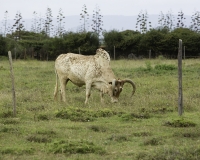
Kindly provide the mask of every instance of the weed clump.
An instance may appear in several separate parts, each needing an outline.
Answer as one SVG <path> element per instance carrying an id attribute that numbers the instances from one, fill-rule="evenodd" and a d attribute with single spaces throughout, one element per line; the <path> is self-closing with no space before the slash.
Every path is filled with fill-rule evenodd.
<path id="1" fill-rule="evenodd" d="M 11 118 L 7 119 L 3 119 L 1 123 L 6 124 L 4 125 L 9 124 L 7 125 L 12 124 L 18 124 L 19 123 L 19 119 L 17 118 Z"/>
<path id="2" fill-rule="evenodd" d="M 185 119 L 177 119 L 179 120 L 174 120 L 166 122 L 165 122 L 164 126 L 177 127 L 194 127 L 197 125 L 193 122 L 184 120 Z"/>
<path id="3" fill-rule="evenodd" d="M 9 111 L 5 112 L 4 112 L 0 114 L 0 117 L 3 118 L 9 118 L 13 117 L 13 112 Z"/>
<path id="4" fill-rule="evenodd" d="M 199 138 L 200 137 L 200 133 L 199 130 L 192 129 L 189 131 L 177 132 L 173 134 L 173 136 L 178 137 L 193 138 Z"/>
<path id="5" fill-rule="evenodd" d="M 0 132 L 5 133 L 13 133 L 17 134 L 20 133 L 18 129 L 18 128 L 7 127 L 5 126 L 0 128 Z"/>
<path id="6" fill-rule="evenodd" d="M 94 143 L 86 141 L 68 141 L 60 140 L 62 141 L 58 141 L 50 144 L 50 148 L 49 151 L 54 153 L 55 154 L 59 153 L 74 154 L 85 154 L 89 153 L 104 154 L 105 152 L 105 150 L 100 147 L 95 145 Z"/>
<path id="7" fill-rule="evenodd" d="M 150 114 L 147 112 L 143 112 L 141 113 L 131 113 L 122 115 L 121 117 L 123 121 L 133 121 L 137 119 L 149 119 L 150 118 Z"/>
<path id="8" fill-rule="evenodd" d="M 153 135 L 149 132 L 136 132 L 132 134 L 134 135 L 132 136 L 139 137 L 145 137 Z"/>
<path id="9" fill-rule="evenodd" d="M 44 114 L 39 114 L 37 117 L 38 120 L 43 120 L 41 121 L 49 120 L 50 119 L 48 115 Z"/>
<path id="10" fill-rule="evenodd" d="M 103 109 L 105 110 L 99 110 L 95 113 L 94 114 L 95 117 L 109 117 L 119 114 L 115 111 L 112 111 L 108 109 Z"/>
<path id="11" fill-rule="evenodd" d="M 186 148 L 182 147 L 176 148 L 178 147 L 169 147 L 171 148 L 156 149 L 152 152 L 151 150 L 150 152 L 146 151 L 141 152 L 136 155 L 136 159 L 141 160 L 176 160 L 182 159 L 180 160 L 195 160 L 200 159 L 200 149 L 198 146 L 197 148 L 193 147 Z"/>
<path id="12" fill-rule="evenodd" d="M 150 71 L 154 68 L 151 66 L 151 62 L 150 61 L 146 61 L 145 64 L 146 66 L 146 70 L 148 71 Z"/>
<path id="13" fill-rule="evenodd" d="M 169 64 L 158 64 L 153 67 L 151 64 L 152 63 L 148 61 L 144 64 L 146 64 L 146 67 L 140 67 L 135 70 L 135 71 L 140 73 L 140 74 L 142 73 L 154 75 L 159 75 L 166 74 L 166 73 L 170 74 L 178 69 L 177 68 L 175 65 Z"/>
<path id="14" fill-rule="evenodd" d="M 52 130 L 40 130 L 35 132 L 37 133 L 35 134 L 45 135 L 49 135 L 47 136 L 51 137 L 56 135 L 56 132 Z"/>
<path id="15" fill-rule="evenodd" d="M 56 113 L 56 118 L 68 119 L 72 121 L 85 122 L 94 121 L 94 117 L 92 116 L 92 112 L 86 110 L 78 109 L 76 109 L 70 108 L 65 110 L 59 111 Z"/>
<path id="16" fill-rule="evenodd" d="M 112 135 L 108 138 L 108 140 L 113 141 L 120 142 L 129 141 L 129 136 L 127 135 L 114 135 L 116 134 Z"/>
<path id="17" fill-rule="evenodd" d="M 163 142 L 161 138 L 154 138 L 156 137 L 149 139 L 145 141 L 144 140 L 144 145 L 149 145 L 154 146 L 162 144 Z"/>
<path id="18" fill-rule="evenodd" d="M 45 135 L 31 134 L 33 135 L 29 135 L 26 139 L 28 140 L 26 141 L 32 142 L 43 143 L 47 143 L 51 142 L 51 138 L 50 140 L 49 136 Z"/>
<path id="19" fill-rule="evenodd" d="M 0 70 L 7 70 L 2 66 L 0 66 Z"/>
<path id="20" fill-rule="evenodd" d="M 157 108 L 152 108 L 152 110 L 150 112 L 157 114 L 164 114 L 169 112 L 173 112 L 173 109 L 165 107 L 155 107 Z"/>
<path id="21" fill-rule="evenodd" d="M 103 126 L 91 125 L 93 126 L 88 127 L 89 129 L 95 132 L 106 132 L 106 128 Z"/>
<path id="22" fill-rule="evenodd" d="M 178 68 L 174 65 L 170 64 L 159 64 L 155 65 L 154 69 L 159 70 L 165 71 L 164 70 L 166 71 L 175 70 Z"/>
<path id="23" fill-rule="evenodd" d="M 68 119 L 72 121 L 86 122 L 93 121 L 96 119 L 94 118 L 105 117 L 110 117 L 118 114 L 117 112 L 106 109 L 102 110 L 95 111 L 83 109 L 73 108 L 67 108 L 69 109 L 58 111 L 56 112 L 56 116 L 57 118 Z"/>
<path id="24" fill-rule="evenodd" d="M 19 148 L 5 147 L 7 148 L 3 147 L 1 148 L 0 149 L 0 153 L 3 154 L 19 155 L 26 154 L 33 154 L 34 153 L 34 149 L 32 148 Z"/>

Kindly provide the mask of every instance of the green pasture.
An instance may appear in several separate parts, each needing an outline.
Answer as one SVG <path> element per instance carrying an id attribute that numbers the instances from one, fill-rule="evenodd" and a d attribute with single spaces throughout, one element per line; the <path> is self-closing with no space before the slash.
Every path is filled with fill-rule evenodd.
<path id="1" fill-rule="evenodd" d="M 30 60 L 22 61 L 21 60 L 13 61 L 13 66 L 15 85 L 17 113 L 16 117 L 13 117 L 12 89 L 12 85 L 9 62 L 6 57 L 0 57 L 0 160 L 44 160 L 89 159 L 94 160 L 98 159 L 107 160 L 113 159 L 136 160 L 196 160 L 200 159 L 200 59 L 193 59 L 183 60 L 183 98 L 184 112 L 181 118 L 178 114 L 178 67 L 177 60 L 169 60 L 161 58 L 150 60 L 146 59 L 142 60 L 125 60 L 111 61 L 111 67 L 118 78 L 131 78 L 135 83 L 137 88 L 134 96 L 130 98 L 132 88 L 130 84 L 125 84 L 123 91 L 120 96 L 119 103 L 112 104 L 108 95 L 104 96 L 104 103 L 100 104 L 100 96 L 99 92 L 93 89 L 92 94 L 87 105 L 84 104 L 85 96 L 85 86 L 80 88 L 69 82 L 67 86 L 66 95 L 66 103 L 54 101 L 53 94 L 55 85 L 54 62 Z"/>

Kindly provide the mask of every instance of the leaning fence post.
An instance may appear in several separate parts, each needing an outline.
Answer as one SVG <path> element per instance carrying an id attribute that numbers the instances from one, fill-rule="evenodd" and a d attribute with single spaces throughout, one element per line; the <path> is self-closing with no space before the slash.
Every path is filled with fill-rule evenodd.
<path id="1" fill-rule="evenodd" d="M 182 115 L 183 111 L 183 100 L 182 85 L 182 41 L 183 40 L 179 39 L 179 44 L 178 59 L 178 76 L 179 86 L 179 90 L 178 105 L 178 112 L 180 116 Z"/>
<path id="2" fill-rule="evenodd" d="M 15 118 L 16 114 L 16 102 L 15 91 L 14 78 L 13 69 L 12 62 L 12 58 L 11 51 L 8 51 L 9 61 L 10 65 L 10 69 L 12 82 L 12 87 L 13 101 L 13 115 Z"/>

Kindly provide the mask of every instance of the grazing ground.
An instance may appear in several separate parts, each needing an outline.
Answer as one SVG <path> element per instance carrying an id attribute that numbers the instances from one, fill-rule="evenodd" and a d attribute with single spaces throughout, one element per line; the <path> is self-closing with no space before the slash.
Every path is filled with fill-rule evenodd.
<path id="1" fill-rule="evenodd" d="M 10 76 L 9 63 L 6 57 L 0 57 L 0 160 L 9 160 L 13 159 L 26 160 L 50 160 L 54 159 L 58 160 L 73 159 L 109 159 L 160 160 L 196 160 L 200 159 L 200 59 L 191 59 L 183 61 L 183 94 L 184 114 L 180 117 L 178 114 L 178 77 L 177 60 L 170 60 L 162 59 L 129 61 L 125 60 L 112 61 L 111 65 L 117 77 L 122 78 L 129 78 L 133 80 L 137 87 L 135 95 L 130 99 L 131 89 L 130 84 L 126 84 L 120 98 L 119 103 L 114 104 L 110 103 L 110 98 L 106 96 L 103 104 L 100 103 L 100 96 L 98 91 L 92 89 L 92 94 L 89 100 L 89 104 L 84 105 L 85 95 L 85 86 L 80 88 L 75 86 L 69 82 L 67 86 L 66 103 L 58 102 L 54 101 L 53 96 L 55 83 L 54 62 L 28 60 L 24 61 L 18 60 L 13 62 L 13 66 L 15 81 L 17 116 L 13 118 L 12 109 L 12 84 Z"/>

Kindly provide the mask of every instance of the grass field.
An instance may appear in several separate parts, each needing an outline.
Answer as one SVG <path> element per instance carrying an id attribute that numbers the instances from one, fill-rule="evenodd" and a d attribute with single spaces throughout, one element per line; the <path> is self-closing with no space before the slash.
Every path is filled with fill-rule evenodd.
<path id="1" fill-rule="evenodd" d="M 112 61 L 111 65 L 118 78 L 130 78 L 135 82 L 137 89 L 135 95 L 131 99 L 131 86 L 126 84 L 123 91 L 120 96 L 119 103 L 111 104 L 110 97 L 105 96 L 104 104 L 100 104 L 100 96 L 98 91 L 92 89 L 92 94 L 87 105 L 84 105 L 85 95 L 85 86 L 80 88 L 75 86 L 69 82 L 67 86 L 66 96 L 67 102 L 54 102 L 53 95 L 55 83 L 54 62 L 36 61 L 32 60 L 22 61 L 18 60 L 13 63 L 13 68 L 14 72 L 17 110 L 17 116 L 13 118 L 12 109 L 12 85 L 10 76 L 9 63 L 7 59 L 0 57 L 0 160 L 9 160 L 13 159 L 26 160 L 55 160 L 76 159 L 105 159 L 164 160 L 200 160 L 200 59 L 183 60 L 183 94 L 184 114 L 180 117 L 178 114 L 178 87 L 177 60 L 171 60 L 161 59 L 130 61 L 124 60 Z"/>

